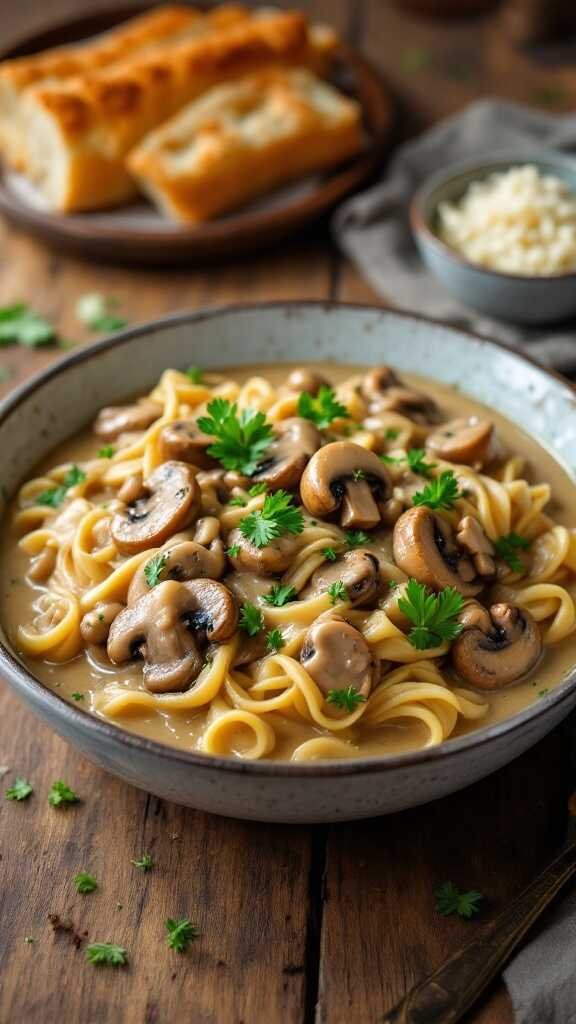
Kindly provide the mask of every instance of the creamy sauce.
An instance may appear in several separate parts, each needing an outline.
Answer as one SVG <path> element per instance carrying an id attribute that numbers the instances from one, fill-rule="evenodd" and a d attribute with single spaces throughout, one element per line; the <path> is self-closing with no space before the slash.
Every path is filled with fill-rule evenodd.
<path id="1" fill-rule="evenodd" d="M 566 473 L 551 455 L 519 428 L 471 398 L 438 383 L 403 373 L 406 382 L 431 395 L 438 403 L 447 418 L 475 414 L 487 416 L 495 423 L 499 435 L 510 453 L 522 455 L 527 461 L 526 477 L 532 482 L 550 483 L 553 498 L 546 510 L 557 522 L 569 527 L 574 525 L 576 489 Z M 103 647 L 98 655 L 83 653 L 66 664 L 51 664 L 17 654 L 35 677 L 75 703 L 72 694 L 82 694 L 76 705 L 86 710 L 93 709 L 93 697 L 104 684 L 113 680 L 133 689 L 143 689 L 140 665 L 134 664 L 124 668 L 111 665 Z M 536 701 L 560 682 L 576 661 L 576 641 L 574 635 L 556 646 L 546 648 L 533 676 L 506 689 L 489 693 L 489 713 L 477 724 L 460 718 L 452 737 L 483 728 L 515 714 Z M 0 616 L 9 642 L 17 653 L 16 630 L 19 624 L 32 618 L 31 604 L 40 589 L 25 578 L 30 558 L 17 547 L 17 536 L 8 524 L 15 509 L 12 505 L 5 521 L 0 550 L 1 575 Z M 152 712 L 148 718 L 141 711 L 133 722 L 124 716 L 122 726 L 143 736 L 185 749 L 196 749 L 206 724 L 205 711 L 182 714 L 173 712 L 167 713 Z M 351 741 L 350 756 L 397 754 L 422 747 L 426 732 L 420 723 L 406 719 L 406 724 L 382 725 L 368 734 L 363 732 L 361 745 L 355 746 L 353 728 L 347 738 Z M 274 713 L 273 720 L 278 742 L 268 759 L 287 760 L 299 744 L 315 735 L 325 735 L 308 723 Z M 38 468 L 38 474 L 57 464 L 94 458 L 102 443 L 88 430 L 60 446 Z M 240 382 L 254 375 L 264 376 L 275 385 L 283 383 L 292 365 L 231 367 L 221 373 Z M 315 368 L 332 382 L 337 383 L 367 368 L 353 365 L 313 364 Z M 250 740 L 239 726 L 234 739 L 233 750 L 241 755 Z M 246 599 L 255 600 L 260 588 L 247 576 L 242 583 Z M 576 584 L 570 583 L 566 587 L 576 597 Z M 389 535 L 380 542 L 389 549 Z"/>

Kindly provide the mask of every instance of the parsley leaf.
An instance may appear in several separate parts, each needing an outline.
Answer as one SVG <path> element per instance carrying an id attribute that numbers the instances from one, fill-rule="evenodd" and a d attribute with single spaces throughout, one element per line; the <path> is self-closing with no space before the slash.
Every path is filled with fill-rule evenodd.
<path id="1" fill-rule="evenodd" d="M 264 621 L 262 612 L 252 602 L 245 602 L 242 606 L 239 621 L 239 627 L 250 636 L 254 636 L 264 629 Z"/>
<path id="2" fill-rule="evenodd" d="M 24 777 L 16 777 L 12 786 L 5 791 L 5 798 L 12 801 L 21 801 L 26 799 L 33 793 L 33 787 Z"/>
<path id="3" fill-rule="evenodd" d="M 298 400 L 298 416 L 311 420 L 321 429 L 327 429 L 334 420 L 340 418 L 350 418 L 350 414 L 344 405 L 337 401 L 334 390 L 322 384 L 316 397 L 306 392 L 301 393 Z"/>
<path id="4" fill-rule="evenodd" d="M 78 691 L 74 691 L 70 695 L 72 699 L 78 702 L 84 699 L 84 694 Z"/>
<path id="5" fill-rule="evenodd" d="M 255 497 L 260 495 L 266 493 L 268 486 L 266 483 L 262 482 L 261 483 L 257 483 L 250 487 L 248 492 L 251 497 Z"/>
<path id="6" fill-rule="evenodd" d="M 529 550 L 531 543 L 529 540 L 514 532 L 510 533 L 497 539 L 494 545 L 498 555 L 503 559 L 514 572 L 521 573 L 525 571 L 525 567 L 517 552 L 520 550 Z"/>
<path id="7" fill-rule="evenodd" d="M 75 876 L 74 880 L 74 884 L 78 893 L 81 894 L 88 894 L 94 891 L 98 888 L 98 884 L 94 876 L 88 873 L 82 872 Z"/>
<path id="8" fill-rule="evenodd" d="M 293 496 L 282 490 L 279 490 L 265 498 L 262 509 L 253 511 L 240 521 L 239 527 L 243 535 L 258 548 L 266 546 L 273 540 L 286 533 L 295 534 L 301 533 L 304 527 L 304 518 L 301 510 L 293 505 Z"/>
<path id="9" fill-rule="evenodd" d="M 384 434 L 384 438 L 387 440 L 392 441 L 396 440 L 399 436 L 400 432 L 398 429 L 392 428 L 387 428 Z"/>
<path id="10" fill-rule="evenodd" d="M 263 597 L 264 602 L 272 606 L 281 607 L 290 602 L 296 600 L 297 594 L 294 587 L 280 584 L 274 584 L 268 594 Z"/>
<path id="11" fill-rule="evenodd" d="M 128 321 L 114 313 L 118 306 L 118 300 L 112 297 L 107 297 L 99 293 L 90 293 L 82 296 L 78 301 L 76 307 L 76 315 L 79 320 L 92 331 L 103 333 L 122 329 L 127 326 Z"/>
<path id="12" fill-rule="evenodd" d="M 272 424 L 267 423 L 264 413 L 253 409 L 246 409 L 238 413 L 237 405 L 221 398 L 216 398 L 207 405 L 208 416 L 200 417 L 197 421 L 198 428 L 204 433 L 218 439 L 206 450 L 228 470 L 236 470 L 249 476 L 254 474 L 273 438 Z"/>
<path id="13" fill-rule="evenodd" d="M 168 933 L 167 943 L 170 948 L 180 953 L 184 952 L 192 941 L 200 935 L 199 931 L 188 918 L 179 920 L 171 919 L 165 920 L 165 927 Z"/>
<path id="14" fill-rule="evenodd" d="M 159 584 L 162 573 L 167 563 L 168 557 L 167 553 L 159 553 L 147 562 L 144 567 L 144 574 L 146 582 L 150 589 Z"/>
<path id="15" fill-rule="evenodd" d="M 203 371 L 199 367 L 192 365 L 185 372 L 185 374 L 193 385 L 201 385 L 203 382 Z"/>
<path id="16" fill-rule="evenodd" d="M 452 641 L 462 632 L 463 625 L 456 620 L 464 605 L 463 597 L 454 587 L 447 587 L 437 594 L 429 591 L 427 587 L 414 579 L 410 579 L 406 585 L 405 596 L 398 599 L 398 608 L 414 625 L 408 635 L 409 642 L 418 650 L 430 649 Z"/>
<path id="17" fill-rule="evenodd" d="M 322 550 L 323 555 L 328 561 L 332 562 L 336 561 L 337 557 L 336 551 L 331 547 L 327 547 Z"/>
<path id="18" fill-rule="evenodd" d="M 479 891 L 472 890 L 467 892 L 461 892 L 453 883 L 448 881 L 439 886 L 435 891 L 436 911 L 444 916 L 455 914 L 465 919 L 469 919 L 479 913 L 480 904 L 484 897 Z"/>
<path id="19" fill-rule="evenodd" d="M 351 686 L 341 689 L 333 689 L 329 690 L 326 698 L 326 702 L 334 705 L 341 710 L 351 712 L 355 711 L 358 704 L 366 701 L 366 697 L 359 692 L 355 687 Z"/>
<path id="20" fill-rule="evenodd" d="M 450 509 L 457 499 L 461 496 L 458 489 L 458 482 L 452 470 L 448 470 L 441 473 L 439 477 L 430 481 L 423 490 L 414 494 L 412 503 L 416 506 L 426 506 L 432 510 L 443 509 Z"/>
<path id="21" fill-rule="evenodd" d="M 110 943 L 91 943 L 86 948 L 86 960 L 90 963 L 97 965 L 123 966 L 127 964 L 127 950 L 123 947 Z"/>
<path id="22" fill-rule="evenodd" d="M 37 504 L 55 508 L 62 504 L 67 495 L 68 490 L 73 487 L 86 480 L 86 473 L 76 465 L 73 465 L 67 472 L 61 485 L 49 488 L 39 494 L 35 499 Z"/>
<path id="23" fill-rule="evenodd" d="M 236 544 L 237 545 L 232 545 L 228 548 L 226 552 L 231 558 L 235 558 L 239 555 L 240 551 L 240 545 Z"/>
<path id="24" fill-rule="evenodd" d="M 437 463 L 427 463 L 425 460 L 426 453 L 425 449 L 412 448 L 407 451 L 406 459 L 409 467 L 414 473 L 427 477 L 431 477 L 433 468 L 436 468 Z"/>
<path id="25" fill-rule="evenodd" d="M 101 447 L 97 453 L 97 457 L 100 458 L 111 459 L 115 453 L 115 449 L 110 445 Z"/>
<path id="26" fill-rule="evenodd" d="M 144 854 L 138 859 L 134 859 L 130 862 L 137 868 L 143 872 L 146 873 L 151 870 L 154 866 L 154 862 L 152 857 L 148 854 Z"/>
<path id="27" fill-rule="evenodd" d="M 281 632 L 277 627 L 268 633 L 266 640 L 267 649 L 271 651 L 276 651 L 276 652 L 285 646 L 285 641 Z"/>
<path id="28" fill-rule="evenodd" d="M 346 542 L 350 548 L 354 548 L 362 546 L 368 543 L 370 539 L 364 531 L 360 530 L 354 530 L 352 531 L 347 531 L 345 535 Z"/>
<path id="29" fill-rule="evenodd" d="M 241 496 L 235 496 L 228 501 L 228 505 L 232 507 L 245 507 L 247 503 L 246 499 Z"/>
<path id="30" fill-rule="evenodd" d="M 79 798 L 75 792 L 65 783 L 59 780 L 53 783 L 48 796 L 48 800 L 51 805 L 55 807 L 78 802 Z"/>
<path id="31" fill-rule="evenodd" d="M 337 580 L 328 587 L 327 592 L 330 596 L 331 602 L 334 605 L 339 602 L 344 602 L 348 600 L 348 593 L 342 580 Z"/>
<path id="32" fill-rule="evenodd" d="M 39 347 L 53 343 L 56 339 L 56 333 L 54 327 L 47 319 L 31 310 L 24 304 L 20 303 L 5 307 L 0 309 L 0 347 L 15 343 L 30 347 Z"/>

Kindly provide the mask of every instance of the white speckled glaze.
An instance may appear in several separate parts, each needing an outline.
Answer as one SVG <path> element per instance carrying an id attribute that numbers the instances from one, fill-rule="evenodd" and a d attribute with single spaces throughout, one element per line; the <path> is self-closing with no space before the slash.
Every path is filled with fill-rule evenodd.
<path id="1" fill-rule="evenodd" d="M 101 406 L 124 398 L 127 392 L 147 390 L 166 366 L 219 366 L 242 363 L 332 359 L 344 362 L 389 363 L 400 370 L 417 372 L 457 386 L 525 427 L 569 469 L 576 460 L 576 393 L 563 380 L 493 343 L 426 320 L 379 309 L 311 303 L 276 304 L 229 308 L 177 316 L 126 332 L 73 353 L 13 393 L 0 407 L 0 441 L 3 493 L 12 493 L 42 455 L 88 422 Z M 516 716 L 433 749 L 386 758 L 295 765 L 208 757 L 175 749 L 138 737 L 89 715 L 41 685 L 17 660 L 8 647 L 0 643 L 0 673 L 40 718 L 102 768 L 162 797 L 219 814 L 251 819 L 284 822 L 324 822 L 354 819 L 392 812 L 430 801 L 471 784 L 512 760 L 550 731 L 576 704 L 576 666 L 550 694 Z"/>

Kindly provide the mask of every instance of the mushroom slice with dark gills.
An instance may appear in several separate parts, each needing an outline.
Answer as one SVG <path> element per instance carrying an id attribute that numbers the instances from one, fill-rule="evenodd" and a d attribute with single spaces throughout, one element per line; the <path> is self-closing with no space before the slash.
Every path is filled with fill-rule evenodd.
<path id="1" fill-rule="evenodd" d="M 304 470 L 311 456 L 320 448 L 322 441 L 321 435 L 317 427 L 310 421 L 300 417 L 293 417 L 281 422 L 275 427 L 276 437 L 267 448 L 264 461 L 260 464 L 257 471 L 251 479 L 251 483 L 265 483 L 270 490 L 284 489 L 289 491 L 297 489 Z"/>
<path id="2" fill-rule="evenodd" d="M 298 393 L 305 392 L 313 396 L 317 395 L 321 387 L 330 387 L 329 381 L 325 377 L 309 368 L 296 368 L 288 375 L 287 384 L 290 389 Z"/>
<path id="3" fill-rule="evenodd" d="M 146 429 L 162 415 L 162 405 L 147 399 L 130 405 L 105 407 L 99 413 L 94 423 L 93 432 L 103 440 L 113 440 L 123 433 L 144 430 Z"/>
<path id="4" fill-rule="evenodd" d="M 468 521 L 474 517 L 464 517 L 461 521 L 457 539 L 450 524 L 440 516 L 422 505 L 408 510 L 401 515 L 395 526 L 393 536 L 393 552 L 396 565 L 408 575 L 437 591 L 452 585 L 465 597 L 470 597 L 480 592 L 486 582 L 493 579 L 495 567 L 491 554 L 494 550 L 480 524 L 475 521 L 473 530 Z"/>
<path id="5" fill-rule="evenodd" d="M 144 495 L 131 502 L 113 517 L 111 528 L 112 539 L 121 553 L 130 555 L 150 548 L 160 546 L 174 533 L 190 524 L 199 513 L 201 499 L 200 490 L 191 466 L 175 461 L 169 461 L 159 466 L 146 481 Z"/>
<path id="6" fill-rule="evenodd" d="M 176 460 L 197 466 L 202 469 L 210 469 L 218 467 L 219 463 L 216 459 L 209 455 L 207 450 L 214 442 L 214 438 L 200 431 L 195 420 L 176 420 L 163 427 L 159 435 L 159 445 L 161 457 L 164 461 L 171 460 Z"/>
<path id="7" fill-rule="evenodd" d="M 139 656 L 144 659 L 143 678 L 146 686 L 152 693 L 164 693 L 184 690 L 197 678 L 203 666 L 202 651 L 208 643 L 221 643 L 231 638 L 237 628 L 238 610 L 233 596 L 225 586 L 215 581 L 195 579 L 184 583 L 168 580 L 160 583 L 131 606 L 127 607 L 115 618 L 109 633 L 107 648 L 109 658 L 115 664 L 122 664 Z"/>
<path id="8" fill-rule="evenodd" d="M 363 635 L 342 617 L 331 611 L 318 617 L 307 631 L 300 655 L 301 663 L 322 692 L 326 695 L 332 689 L 351 686 L 365 697 L 369 695 L 376 681 L 378 668 L 377 662 Z"/>
<path id="9" fill-rule="evenodd" d="M 268 577 L 280 575 L 289 568 L 300 545 L 300 537 L 293 535 L 287 534 L 272 540 L 269 544 L 258 547 L 245 537 L 240 529 L 234 529 L 228 537 L 228 556 L 237 571 L 250 572 L 262 577 Z"/>
<path id="10" fill-rule="evenodd" d="M 309 585 L 300 597 L 305 598 L 325 593 L 333 583 L 341 581 L 345 586 L 351 605 L 356 606 L 369 604 L 377 599 L 380 587 L 379 563 L 376 557 L 369 552 L 361 549 L 357 549 L 348 552 L 341 558 L 332 563 L 324 564 L 313 573 Z"/>
<path id="11" fill-rule="evenodd" d="M 475 687 L 488 690 L 498 689 L 513 683 L 532 670 L 541 656 L 543 644 L 539 627 L 528 611 L 508 603 L 493 604 L 488 610 L 476 602 L 472 602 L 463 609 L 459 617 L 464 629 L 452 646 L 450 654 L 454 669 L 461 678 Z"/>
<path id="12" fill-rule="evenodd" d="M 437 422 L 439 417 L 439 410 L 434 400 L 423 393 L 404 386 L 402 382 L 391 368 L 384 366 L 379 366 L 370 371 L 364 376 L 361 386 L 361 394 L 368 403 L 370 413 L 374 413 L 386 411 L 397 412 L 418 423 L 425 424 Z"/>
<path id="13" fill-rule="evenodd" d="M 392 493 L 392 484 L 387 470 L 376 454 L 352 442 L 334 442 L 323 447 L 312 456 L 302 476 L 300 487 L 302 501 L 308 512 L 316 518 L 332 518 L 340 511 L 340 523 L 345 528 L 373 529 L 382 521 L 386 514 L 386 504 Z"/>
<path id="14" fill-rule="evenodd" d="M 222 541 L 217 537 L 207 548 L 193 540 L 178 542 L 156 555 L 158 570 L 158 582 L 171 579 L 181 582 L 199 578 L 218 580 L 223 576 L 226 566 L 226 558 Z M 139 567 L 133 577 L 128 590 L 127 602 L 130 606 L 151 589 L 146 577 L 146 566 L 150 563 L 145 563 Z"/>
<path id="15" fill-rule="evenodd" d="M 490 459 L 493 447 L 494 429 L 493 423 L 489 420 L 473 416 L 466 418 L 458 418 L 447 422 L 428 436 L 425 443 L 428 451 L 431 455 L 449 462 L 470 465 L 482 465 Z"/>

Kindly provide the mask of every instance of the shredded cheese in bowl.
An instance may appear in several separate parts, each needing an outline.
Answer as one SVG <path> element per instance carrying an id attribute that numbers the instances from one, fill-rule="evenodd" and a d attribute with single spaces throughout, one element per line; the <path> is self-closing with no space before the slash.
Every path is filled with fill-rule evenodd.
<path id="1" fill-rule="evenodd" d="M 438 207 L 438 235 L 447 244 L 471 262 L 496 271 L 529 276 L 547 276 L 576 270 L 576 197 L 562 180 L 554 176 L 541 174 L 535 165 L 523 165 L 492 174 L 484 180 L 473 182 L 458 201 L 440 203 Z"/>

